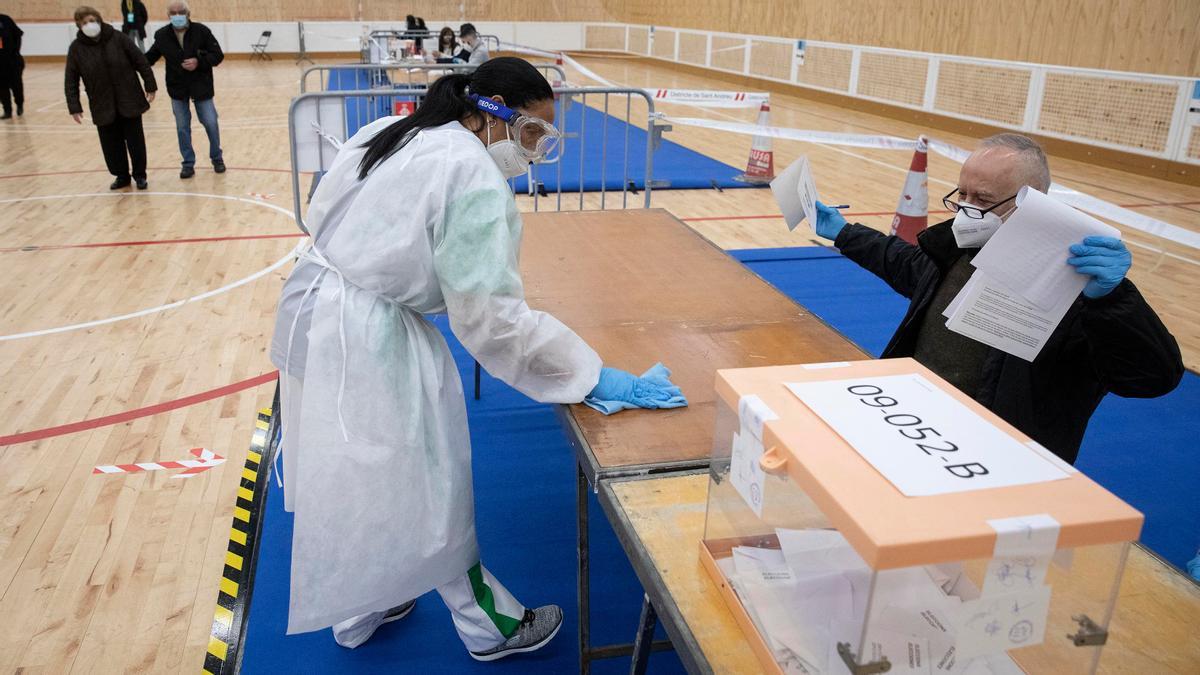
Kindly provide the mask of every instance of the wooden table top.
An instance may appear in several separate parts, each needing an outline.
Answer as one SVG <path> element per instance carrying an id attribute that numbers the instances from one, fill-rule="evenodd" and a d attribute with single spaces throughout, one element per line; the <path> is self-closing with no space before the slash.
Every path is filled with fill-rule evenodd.
<path id="1" fill-rule="evenodd" d="M 715 418 L 714 382 L 716 369 L 864 359 L 869 357 L 853 343 L 662 209 L 526 214 L 522 266 L 529 306 L 551 313 L 590 343 L 607 365 L 640 374 L 660 360 L 673 371 L 673 379 L 689 399 L 689 408 L 667 411 L 627 411 L 608 418 L 582 405 L 572 406 L 569 412 L 601 470 L 709 459 Z"/>
<path id="2" fill-rule="evenodd" d="M 654 478 L 607 481 L 601 485 L 602 501 L 612 499 L 622 514 L 610 518 L 615 528 L 625 529 L 619 538 L 630 541 L 644 560 L 634 561 L 635 567 L 648 567 L 675 606 L 675 613 L 658 607 L 660 616 L 673 614 L 685 618 L 687 628 L 701 652 L 695 659 L 717 673 L 758 673 L 762 669 L 715 585 L 699 561 L 699 542 L 702 538 L 709 478 L 705 472 Z M 1100 658 L 1100 673 L 1193 675 L 1200 671 L 1200 640 L 1195 640 L 1195 627 L 1200 618 L 1200 586 L 1140 547 L 1135 545 L 1130 551 L 1115 614 L 1110 625 L 1110 638 Z"/>

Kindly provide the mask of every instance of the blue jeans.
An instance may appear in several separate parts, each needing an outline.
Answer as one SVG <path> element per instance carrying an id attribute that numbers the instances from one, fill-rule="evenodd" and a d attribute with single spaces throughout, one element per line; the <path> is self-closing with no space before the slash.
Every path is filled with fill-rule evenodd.
<path id="1" fill-rule="evenodd" d="M 172 99 L 172 107 L 176 123 L 179 148 L 182 158 L 182 166 L 186 168 L 194 167 L 195 159 L 191 136 L 191 112 L 188 100 L 180 100 Z M 210 158 L 214 163 L 223 160 L 218 125 L 218 116 L 213 99 L 194 101 L 197 115 L 201 124 L 205 128 L 210 146 Z"/>

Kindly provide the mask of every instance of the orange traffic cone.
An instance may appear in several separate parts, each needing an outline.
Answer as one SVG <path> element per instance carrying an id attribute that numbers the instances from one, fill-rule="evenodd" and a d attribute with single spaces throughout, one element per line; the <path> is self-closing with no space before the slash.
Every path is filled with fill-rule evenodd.
<path id="1" fill-rule="evenodd" d="M 916 244 L 917 235 L 928 226 L 927 144 L 927 138 L 923 136 L 918 138 L 916 147 L 892 224 L 891 233 L 910 243 Z"/>
<path id="2" fill-rule="evenodd" d="M 773 154 L 770 136 L 754 135 L 745 173 L 735 177 L 738 181 L 755 184 L 769 184 L 774 178 Z M 769 101 L 764 101 L 761 106 L 757 123 L 758 127 L 769 127 Z"/>

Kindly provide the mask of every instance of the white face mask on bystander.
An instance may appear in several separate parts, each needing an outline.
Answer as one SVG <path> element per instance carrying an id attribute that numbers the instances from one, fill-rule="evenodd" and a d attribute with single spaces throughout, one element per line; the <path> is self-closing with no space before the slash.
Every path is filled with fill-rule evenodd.
<path id="1" fill-rule="evenodd" d="M 100 35 L 102 29 L 98 21 L 89 21 L 81 25 L 80 31 L 86 36 L 90 38 L 95 38 Z"/>
<path id="2" fill-rule="evenodd" d="M 964 209 L 960 209 L 955 216 L 952 226 L 952 230 L 957 245 L 961 248 L 969 248 L 982 247 L 1000 227 L 1003 223 L 1003 219 L 993 211 L 985 212 L 982 218 L 970 218 Z M 960 205 L 967 206 L 971 205 L 960 202 Z"/>

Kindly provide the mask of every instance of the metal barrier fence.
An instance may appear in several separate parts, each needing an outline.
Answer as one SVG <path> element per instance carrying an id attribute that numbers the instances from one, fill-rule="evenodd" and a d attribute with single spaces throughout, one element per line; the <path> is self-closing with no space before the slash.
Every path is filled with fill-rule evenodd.
<path id="1" fill-rule="evenodd" d="M 427 86 L 436 78 L 449 73 L 471 73 L 479 66 L 467 64 L 364 64 L 321 65 L 305 68 L 300 80 L 300 92 L 328 90 L 331 84 L 346 85 L 348 89 L 387 89 L 422 88 Z M 565 82 L 566 76 L 563 67 L 552 63 L 531 63 L 551 84 Z M 312 83 L 314 74 L 318 81 Z"/>
<path id="2" fill-rule="evenodd" d="M 652 189 L 663 186 L 653 181 L 653 159 L 664 132 L 671 128 L 656 118 L 653 99 L 642 89 L 591 87 L 578 88 L 558 87 L 556 91 L 556 124 L 563 137 L 550 156 L 531 166 L 526 176 L 510 182 L 514 189 L 524 181 L 523 191 L 532 197 L 534 211 L 541 210 L 547 200 L 552 202 L 554 210 L 585 209 L 585 192 L 598 193 L 599 209 L 606 209 L 620 192 L 620 208 L 628 208 L 630 196 L 642 191 L 642 207 L 650 208 Z M 315 176 L 306 197 L 311 197 L 322 174 L 330 167 L 341 145 L 363 126 L 394 113 L 401 103 L 415 111 L 424 95 L 424 87 L 307 92 L 293 99 L 289 111 L 289 127 L 294 213 L 301 231 L 309 232 L 304 220 L 305 195 L 301 189 L 301 175 L 308 172 Z M 578 199 L 563 199 L 564 194 L 578 193 Z M 599 148 L 598 168 L 594 155 Z"/>

